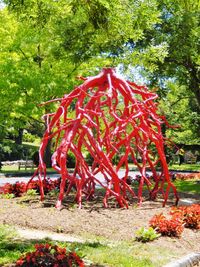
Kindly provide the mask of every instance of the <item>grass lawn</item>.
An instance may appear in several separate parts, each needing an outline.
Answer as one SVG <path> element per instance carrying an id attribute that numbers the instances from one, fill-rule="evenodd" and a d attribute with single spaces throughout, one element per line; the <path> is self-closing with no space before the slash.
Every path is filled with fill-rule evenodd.
<path id="1" fill-rule="evenodd" d="M 178 191 L 183 192 L 198 194 L 200 194 L 200 184 L 195 180 L 178 180 L 174 182 L 174 184 L 176 187 Z"/>
<path id="2" fill-rule="evenodd" d="M 18 170 L 18 166 L 16 165 L 12 165 L 10 166 L 3 166 L 1 170 L 1 172 L 6 174 L 13 173 L 17 173 L 15 174 L 19 173 L 23 173 L 21 174 L 26 173 L 33 173 L 36 168 L 31 169 L 31 168 L 26 169 L 28 170 L 23 169 L 25 168 Z"/>
<path id="3" fill-rule="evenodd" d="M 180 165 L 176 164 L 172 164 L 174 165 L 170 165 L 169 168 L 170 170 L 174 170 L 187 171 L 195 171 L 200 172 L 200 164 L 182 164 Z"/>
<path id="4" fill-rule="evenodd" d="M 3 266 L 3 264 L 11 263 L 16 261 L 20 256 L 21 254 L 31 250 L 32 248 L 33 250 L 33 243 L 29 242 L 22 242 L 16 239 L 17 236 L 16 235 L 15 231 L 10 227 L 4 225 L 0 225 L 0 266 Z"/>
<path id="5" fill-rule="evenodd" d="M 2 172 L 6 174 L 12 173 L 17 174 L 21 174 L 26 173 L 33 174 L 33 173 L 36 168 L 33 169 L 29 168 L 26 170 L 24 169 L 18 170 L 18 165 L 13 165 L 9 166 L 3 166 L 0 172 Z M 175 165 L 170 165 L 169 168 L 171 170 L 189 171 L 195 171 L 200 172 L 200 164 L 183 164 L 179 166 L 178 164 L 173 164 Z M 133 164 L 129 164 L 131 170 L 137 170 L 136 168 Z M 56 171 L 52 168 L 48 168 L 47 171 L 48 172 L 54 172 Z"/>
<path id="6" fill-rule="evenodd" d="M 26 171 L 25 168 L 18 170 L 18 165 L 12 165 L 10 166 L 3 166 L 0 172 L 4 173 L 5 174 L 24 174 L 22 173 L 31 175 L 35 172 L 33 171 L 36 170 L 36 168 L 28 168 Z M 52 168 L 48 168 L 47 170 L 47 174 L 49 172 L 54 172 L 56 173 L 54 169 Z"/>
<path id="7" fill-rule="evenodd" d="M 82 244 L 78 243 L 73 243 L 59 242 L 51 241 L 47 239 L 38 241 L 26 240 L 28 241 L 19 239 L 16 234 L 14 229 L 9 226 L 4 225 L 0 225 L 0 266 L 3 266 L 5 264 L 10 264 L 16 261 L 21 255 L 34 250 L 34 243 L 47 243 L 56 244 L 69 250 L 74 251 L 80 256 L 85 258 L 86 262 L 93 263 L 93 267 L 97 266 L 124 267 L 152 267 L 161 266 L 170 260 L 174 253 L 168 248 L 163 249 L 158 245 L 152 245 L 152 243 L 142 243 L 132 240 L 128 242 L 117 242 L 108 245 L 98 241 L 98 236 L 95 242 L 87 242 Z"/>

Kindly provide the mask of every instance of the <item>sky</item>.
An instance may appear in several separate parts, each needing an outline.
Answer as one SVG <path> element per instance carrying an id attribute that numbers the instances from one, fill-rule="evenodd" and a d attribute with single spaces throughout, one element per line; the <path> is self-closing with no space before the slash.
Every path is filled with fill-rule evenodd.
<path id="1" fill-rule="evenodd" d="M 4 2 L 3 4 L 1 0 L 0 1 L 0 9 L 1 9 L 5 6 Z"/>

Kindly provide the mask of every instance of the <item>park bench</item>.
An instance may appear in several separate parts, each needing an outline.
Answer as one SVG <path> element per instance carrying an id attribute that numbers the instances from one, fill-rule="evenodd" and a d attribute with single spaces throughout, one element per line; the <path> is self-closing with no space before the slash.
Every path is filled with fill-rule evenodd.
<path id="1" fill-rule="evenodd" d="M 34 164 L 32 160 L 21 160 L 19 161 L 18 162 L 18 170 L 22 169 L 20 168 L 25 168 L 25 171 L 28 167 L 29 168 L 33 169 L 34 168 Z"/>
<path id="2" fill-rule="evenodd" d="M 196 164 L 197 160 L 197 157 L 195 156 L 194 156 L 187 158 L 185 161 L 186 163 L 191 164 Z"/>

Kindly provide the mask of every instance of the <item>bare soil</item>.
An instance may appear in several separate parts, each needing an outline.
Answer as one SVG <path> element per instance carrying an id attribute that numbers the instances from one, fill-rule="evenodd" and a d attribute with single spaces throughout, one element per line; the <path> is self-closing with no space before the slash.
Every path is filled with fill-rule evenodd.
<path id="1" fill-rule="evenodd" d="M 165 208 L 162 207 L 162 199 L 153 202 L 146 199 L 144 200 L 140 208 L 133 201 L 128 209 L 121 209 L 117 207 L 115 202 L 112 198 L 109 203 L 109 208 L 105 209 L 102 204 L 102 197 L 100 193 L 92 202 L 83 202 L 83 207 L 80 211 L 74 203 L 72 196 L 68 196 L 63 205 L 63 209 L 59 211 L 55 208 L 56 198 L 47 196 L 43 203 L 39 201 L 39 197 L 32 197 L 28 199 L 24 197 L 12 199 L 0 199 L 0 224 L 5 224 L 14 225 L 27 228 L 42 230 L 47 230 L 53 232 L 61 232 L 73 236 L 91 240 L 97 238 L 110 242 L 123 241 L 129 241 L 133 239 L 135 231 L 142 226 L 148 227 L 148 223 L 154 214 L 162 213 L 167 214 L 173 204 L 173 199 L 169 200 Z M 188 254 L 192 252 L 200 252 L 200 231 L 185 229 L 181 238 L 162 237 L 152 243 L 158 247 L 159 246 L 170 248 L 179 256 Z M 192 198 L 200 204 L 200 199 L 199 195 L 180 194 L 184 198 Z"/>

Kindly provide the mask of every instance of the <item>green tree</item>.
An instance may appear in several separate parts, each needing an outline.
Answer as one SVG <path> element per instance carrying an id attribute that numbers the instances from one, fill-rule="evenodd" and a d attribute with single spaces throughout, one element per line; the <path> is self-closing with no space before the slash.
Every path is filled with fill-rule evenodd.
<path id="1" fill-rule="evenodd" d="M 178 121 L 181 126 L 179 134 L 181 143 L 183 139 L 187 142 L 186 135 L 190 138 L 193 134 L 193 142 L 200 142 L 200 80 L 199 72 L 200 58 L 199 54 L 200 46 L 199 42 L 200 30 L 199 24 L 200 12 L 200 0 L 177 0 L 173 1 L 169 0 L 157 0 L 158 8 L 160 12 L 160 21 L 151 28 L 144 31 L 144 38 L 138 42 L 130 43 L 130 47 L 125 58 L 125 65 L 140 66 L 140 71 L 146 78 L 150 82 L 150 86 L 161 88 L 158 92 L 163 101 L 163 110 L 165 105 L 172 108 L 173 112 L 168 112 L 168 117 L 170 121 Z"/>
<path id="2" fill-rule="evenodd" d="M 52 98 L 62 96 L 64 92 L 70 91 L 73 87 L 75 83 L 74 78 L 77 74 L 88 74 L 89 68 L 93 69 L 95 65 L 99 68 L 105 65 L 115 64 L 120 60 L 116 56 L 123 55 L 123 51 L 128 41 L 132 40 L 136 41 L 142 38 L 145 29 L 150 29 L 154 23 L 159 21 L 158 17 L 159 13 L 156 8 L 156 3 L 154 0 L 150 5 L 148 1 L 122 1 L 118 0 L 112 1 L 88 1 L 84 0 L 80 1 L 67 1 L 33 0 L 29 1 L 9 0 L 5 1 L 11 13 L 6 10 L 1 10 L 1 25 L 5 24 L 12 16 L 11 29 L 6 34 L 11 40 L 9 44 L 4 48 L 5 57 L 3 59 L 1 72 L 8 85 L 4 87 L 6 93 L 5 98 L 14 104 L 15 114 L 24 115 L 24 117 L 33 118 L 38 114 L 38 109 L 37 104 Z M 8 97 L 12 91 L 13 99 Z M 11 83 L 15 90 L 11 89 Z M 99 70 L 95 69 L 93 73 Z"/>
<path id="3" fill-rule="evenodd" d="M 1 45 L 2 54 L 0 56 L 1 63 L 0 71 L 2 78 L 0 86 L 2 97 L 0 101 L 2 114 L 1 125 L 5 132 L 9 127 L 16 132 L 16 136 L 30 125 L 42 122 L 40 118 L 45 111 L 45 107 L 38 107 L 38 104 L 47 100 L 59 97 L 72 90 L 77 81 L 73 78 L 77 75 L 92 75 L 105 65 L 116 65 L 124 55 L 124 52 L 127 48 L 126 44 L 130 41 L 136 41 L 142 39 L 144 31 L 151 28 L 153 24 L 159 21 L 159 12 L 154 1 L 150 4 L 148 0 L 142 1 L 124 1 L 118 0 L 112 1 L 104 0 L 88 1 L 84 0 L 80 1 L 65 1 L 35 0 L 28 1 L 14 0 L 5 0 L 7 7 L 0 10 L 0 24 L 4 26 L 1 33 L 3 41 Z M 47 112 L 51 106 L 46 108 Z M 89 72 L 90 68 L 94 71 Z"/>
<path id="4" fill-rule="evenodd" d="M 163 112 L 171 125 L 176 125 L 179 127 L 176 129 L 167 129 L 166 133 L 168 137 L 170 137 L 175 143 L 180 144 L 199 144 L 200 142 L 199 136 L 200 126 L 199 122 L 200 118 L 197 112 L 194 111 L 193 105 L 196 99 L 193 93 L 189 91 L 185 85 L 181 85 L 177 82 L 173 81 L 168 81 L 166 84 L 166 91 L 165 96 L 163 96 L 160 102 L 160 106 Z M 193 103 L 192 105 L 191 100 Z"/>
<path id="5" fill-rule="evenodd" d="M 186 85 L 189 90 L 194 93 L 199 106 L 200 106 L 199 66 L 200 62 L 199 50 L 200 48 L 199 43 L 200 29 L 199 25 L 200 9 L 200 1 L 198 0 L 181 1 L 175 0 L 176 1 L 166 0 L 158 0 L 158 8 L 160 12 L 160 19 L 159 23 L 155 24 L 153 28 L 145 30 L 143 39 L 139 43 L 134 43 L 133 56 L 138 57 L 138 61 L 142 59 L 141 64 L 148 70 L 152 71 L 150 76 L 156 83 L 170 77 L 178 80 L 180 84 Z"/>

